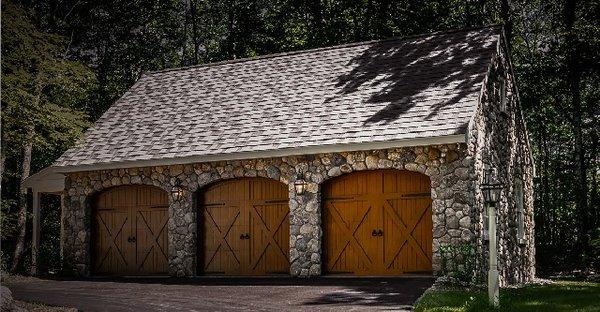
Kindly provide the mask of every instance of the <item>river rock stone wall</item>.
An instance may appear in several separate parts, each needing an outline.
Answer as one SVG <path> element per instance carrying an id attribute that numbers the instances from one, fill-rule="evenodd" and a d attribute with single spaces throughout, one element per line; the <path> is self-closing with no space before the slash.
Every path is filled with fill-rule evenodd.
<path id="1" fill-rule="evenodd" d="M 440 271 L 439 245 L 467 243 L 475 245 L 475 183 L 476 175 L 473 157 L 469 155 L 466 143 L 421 147 L 415 147 L 379 150 L 335 153 L 262 159 L 227 161 L 178 165 L 82 172 L 69 174 L 66 178 L 66 194 L 63 205 L 63 216 L 62 251 L 64 264 L 82 275 L 90 275 L 90 224 L 91 214 L 90 199 L 96 193 L 111 187 L 134 184 L 154 185 L 169 192 L 178 179 L 185 191 L 183 196 L 177 200 L 169 194 L 170 200 L 168 229 L 170 274 L 174 276 L 191 276 L 197 274 L 197 210 L 194 194 L 204 186 L 217 181 L 239 177 L 265 177 L 280 181 L 289 186 L 290 226 L 290 275 L 295 276 L 313 276 L 321 274 L 321 184 L 331 178 L 356 171 L 394 168 L 400 170 L 414 171 L 427 175 L 431 181 L 433 232 L 433 269 L 436 274 Z M 307 191 L 301 195 L 296 194 L 292 185 L 299 173 L 307 183 Z"/>
<path id="2" fill-rule="evenodd" d="M 468 145 L 469 154 L 474 155 L 476 176 L 476 191 L 475 233 L 478 252 L 481 256 L 478 260 L 478 269 L 480 276 L 484 281 L 488 267 L 488 243 L 484 236 L 485 211 L 480 186 L 483 179 L 483 171 L 485 166 L 497 168 L 499 177 L 504 186 L 500 201 L 496 206 L 497 216 L 498 262 L 501 285 L 518 284 L 531 281 L 535 275 L 535 258 L 533 204 L 533 184 L 534 166 L 527 134 L 518 96 L 518 91 L 514 83 L 514 76 L 502 45 L 498 45 L 498 53 L 494 57 L 482 91 L 478 110 L 470 126 Z M 523 182 L 524 222 L 524 236 L 520 240 L 517 229 L 519 225 L 515 187 L 518 179 Z M 501 78 L 506 86 L 506 110 L 501 109 Z"/>

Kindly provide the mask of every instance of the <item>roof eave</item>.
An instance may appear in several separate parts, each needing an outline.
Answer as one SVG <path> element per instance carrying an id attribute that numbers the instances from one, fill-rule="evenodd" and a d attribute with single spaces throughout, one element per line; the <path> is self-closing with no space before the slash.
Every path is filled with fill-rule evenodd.
<path id="1" fill-rule="evenodd" d="M 129 161 L 88 164 L 56 167 L 57 172 L 64 173 L 131 168 L 199 163 L 266 158 L 319 154 L 326 153 L 357 151 L 387 149 L 404 147 L 467 143 L 467 138 L 465 133 L 447 135 L 432 137 L 407 139 L 391 141 L 367 142 L 347 144 L 342 144 L 322 145 L 261 151 L 231 153 L 223 154 L 204 155 Z"/>

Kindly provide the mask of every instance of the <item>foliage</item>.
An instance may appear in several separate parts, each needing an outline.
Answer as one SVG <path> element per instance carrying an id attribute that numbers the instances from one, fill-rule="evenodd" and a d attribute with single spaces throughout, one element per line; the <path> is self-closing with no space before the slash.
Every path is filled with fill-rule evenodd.
<path id="1" fill-rule="evenodd" d="M 441 271 L 442 275 L 450 277 L 456 280 L 459 284 L 472 285 L 478 283 L 476 272 L 476 261 L 477 259 L 475 247 L 470 244 L 459 244 L 455 245 L 441 245 L 439 249 L 441 261 Z"/>
<path id="2" fill-rule="evenodd" d="M 468 290 L 459 288 L 428 291 L 416 302 L 415 311 L 430 312 L 453 311 L 457 312 L 480 311 L 600 311 L 597 304 L 600 299 L 600 284 L 594 283 L 571 281 L 557 281 L 553 284 L 545 285 L 531 285 L 520 288 L 514 288 L 500 289 L 500 306 L 495 309 L 488 304 L 488 297 L 485 291 Z"/>
<path id="3" fill-rule="evenodd" d="M 57 273 L 61 272 L 60 249 L 56 247 L 60 245 L 60 218 L 61 214 L 60 205 L 60 197 L 56 196 L 44 196 L 43 200 L 46 204 L 41 210 L 41 237 L 39 263 L 39 268 L 41 272 Z"/>
<path id="4" fill-rule="evenodd" d="M 591 252 L 590 257 L 591 261 L 595 262 L 593 266 L 597 268 L 600 267 L 600 227 L 596 228 L 593 236 L 590 242 Z"/>
<path id="5" fill-rule="evenodd" d="M 9 250 L 14 240 L 11 236 L 16 225 L 14 214 L 19 201 L 19 182 L 23 147 L 29 143 L 42 155 L 48 155 L 54 149 L 73 144 L 74 140 L 81 136 L 83 131 L 89 124 L 86 114 L 79 109 L 78 105 L 87 99 L 90 87 L 94 85 L 95 81 L 93 72 L 81 62 L 70 60 L 67 56 L 68 49 L 67 42 L 62 36 L 40 32 L 31 21 L 23 7 L 9 1 L 2 1 L 2 41 L 3 45 L 1 62 L 2 74 L 1 84 L 2 92 L 1 106 L 2 130 L 2 160 L 6 159 L 6 167 L 2 174 L 2 229 L 3 251 Z M 49 165 L 54 159 L 44 159 L 42 165 Z"/>
<path id="6" fill-rule="evenodd" d="M 93 73 L 81 63 L 67 60 L 65 56 L 66 44 L 63 37 L 39 32 L 28 20 L 24 10 L 10 2 L 3 2 L 2 35 L 3 48 L 2 53 L 2 122 L 3 126 L 2 137 L 4 155 L 10 157 L 19 151 L 9 147 L 20 146 L 22 142 L 32 140 L 39 148 L 46 148 L 53 144 L 68 142 L 81 135 L 83 129 L 88 126 L 85 114 L 76 109 L 75 105 L 86 99 L 87 89 L 94 78 Z M 32 138 L 28 137 L 28 128 L 33 128 L 35 134 Z"/>
<path id="7" fill-rule="evenodd" d="M 514 3 L 515 21 L 512 56 L 519 84 L 519 89 L 532 144 L 537 174 L 535 189 L 535 215 L 538 273 L 544 274 L 552 271 L 573 269 L 573 264 L 578 263 L 581 269 L 590 264 L 588 240 L 593 231 L 600 223 L 599 187 L 598 182 L 600 160 L 598 154 L 599 118 L 600 80 L 600 40 L 600 5 L 592 1 L 575 1 L 575 21 L 572 30 L 566 17 L 567 1 L 533 1 Z M 579 83 L 580 97 L 578 101 L 572 94 L 574 80 L 571 73 L 578 70 L 581 79 Z M 577 48 L 577 56 L 574 62 L 568 61 L 573 49 Z M 580 122 L 574 117 L 580 115 Z"/>

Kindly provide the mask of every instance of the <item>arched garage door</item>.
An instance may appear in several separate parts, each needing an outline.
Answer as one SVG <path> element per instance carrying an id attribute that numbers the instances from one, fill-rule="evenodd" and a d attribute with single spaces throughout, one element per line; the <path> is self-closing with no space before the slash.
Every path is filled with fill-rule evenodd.
<path id="1" fill-rule="evenodd" d="M 418 173 L 396 170 L 374 170 L 357 172 L 341 176 L 326 183 L 323 188 L 323 200 L 324 204 L 323 219 L 324 238 L 323 242 L 324 260 L 324 269 L 328 274 L 378 275 L 400 275 L 405 273 L 432 272 L 432 224 L 430 186 L 429 177 Z"/>
<path id="2" fill-rule="evenodd" d="M 167 233 L 168 211 L 168 196 L 166 192 L 156 187 L 136 185 L 111 188 L 95 196 L 92 203 L 92 273 L 102 275 L 162 275 L 168 273 L 168 242 Z"/>
<path id="3" fill-rule="evenodd" d="M 223 181 L 212 185 L 202 190 L 200 198 L 200 229 L 202 246 L 200 252 L 200 262 L 202 274 L 244 275 L 289 274 L 289 210 L 288 189 L 286 185 L 277 181 L 264 178 L 243 178 Z"/>

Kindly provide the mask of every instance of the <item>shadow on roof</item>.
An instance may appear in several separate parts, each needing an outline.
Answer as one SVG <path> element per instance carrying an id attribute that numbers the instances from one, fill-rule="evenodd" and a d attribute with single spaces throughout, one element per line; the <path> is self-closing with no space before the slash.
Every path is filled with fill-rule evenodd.
<path id="1" fill-rule="evenodd" d="M 495 47 L 495 41 L 488 40 L 495 34 L 495 29 L 482 29 L 478 31 L 460 32 L 401 40 L 384 41 L 375 43 L 360 55 L 352 59 L 348 65 L 354 67 L 351 72 L 338 77 L 337 87 L 342 89 L 337 95 L 352 94 L 365 88 L 382 86 L 381 90 L 372 94 L 365 102 L 387 104 L 363 122 L 364 125 L 380 123 L 387 124 L 396 120 L 411 109 L 421 100 L 439 98 L 430 108 L 425 120 L 431 119 L 444 109 L 451 108 L 466 96 L 473 93 L 485 76 L 489 62 Z"/>

